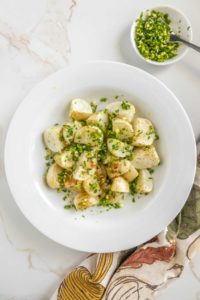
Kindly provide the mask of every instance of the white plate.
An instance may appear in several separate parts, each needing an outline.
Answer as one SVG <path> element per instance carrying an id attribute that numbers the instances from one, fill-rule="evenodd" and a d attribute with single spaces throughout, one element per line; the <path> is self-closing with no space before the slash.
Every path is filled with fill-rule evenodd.
<path id="1" fill-rule="evenodd" d="M 193 182 L 196 162 L 196 150 L 192 127 L 184 110 L 175 96 L 164 84 L 144 71 L 125 64 L 110 62 L 94 62 L 75 67 L 69 67 L 54 74 L 34 88 L 21 104 L 14 115 L 8 131 L 5 149 L 5 165 L 8 182 L 13 195 L 21 211 L 34 226 L 48 237 L 66 246 L 83 251 L 109 252 L 125 249 L 135 246 L 151 238 L 165 227 L 179 212 L 187 198 Z M 149 196 L 143 197 L 134 204 L 127 200 L 124 208 L 107 211 L 101 213 L 99 208 L 81 212 L 63 210 L 64 202 L 60 195 L 46 187 L 43 181 L 44 165 L 44 150 L 42 140 L 42 131 L 56 122 L 65 122 L 70 100 L 74 97 L 84 97 L 88 99 L 118 95 L 124 93 L 144 115 L 152 120 L 158 131 L 160 138 L 158 147 L 162 163 L 155 173 L 155 185 L 154 190 Z"/>

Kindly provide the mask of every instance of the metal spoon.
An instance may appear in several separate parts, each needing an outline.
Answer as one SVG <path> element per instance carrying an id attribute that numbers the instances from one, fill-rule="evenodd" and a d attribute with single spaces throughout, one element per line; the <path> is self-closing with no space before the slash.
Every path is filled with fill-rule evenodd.
<path id="1" fill-rule="evenodd" d="M 198 46 L 183 39 L 178 36 L 173 32 L 171 32 L 170 37 L 170 41 L 173 42 L 181 42 L 188 46 L 189 47 L 199 52 L 200 52 L 200 46 Z"/>

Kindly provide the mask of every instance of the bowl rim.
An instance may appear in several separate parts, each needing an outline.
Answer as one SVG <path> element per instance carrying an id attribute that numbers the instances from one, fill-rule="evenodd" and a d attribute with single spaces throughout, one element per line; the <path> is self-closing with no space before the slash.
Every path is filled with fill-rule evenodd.
<path id="1" fill-rule="evenodd" d="M 136 21 L 140 14 L 142 13 L 144 13 L 149 10 L 159 10 L 159 8 L 168 8 L 177 12 L 181 15 L 183 16 L 187 23 L 190 28 L 190 35 L 188 41 L 191 42 L 192 42 L 193 37 L 193 33 L 191 23 L 188 17 L 180 10 L 173 6 L 167 5 L 157 5 L 159 6 L 154 6 L 141 11 L 133 22 L 131 26 L 130 33 L 130 41 L 133 48 L 139 57 L 144 61 L 153 65 L 160 66 L 169 65 L 179 61 L 186 55 L 189 49 L 188 47 L 186 48 L 185 49 L 182 54 L 178 55 L 171 59 L 169 59 L 163 62 L 159 62 L 148 59 L 145 59 L 141 54 L 138 49 L 134 38 L 132 37 L 135 36 Z"/>

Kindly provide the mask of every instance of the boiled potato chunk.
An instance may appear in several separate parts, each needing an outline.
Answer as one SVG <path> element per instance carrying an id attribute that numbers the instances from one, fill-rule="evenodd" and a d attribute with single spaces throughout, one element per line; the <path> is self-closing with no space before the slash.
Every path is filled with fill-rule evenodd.
<path id="1" fill-rule="evenodd" d="M 119 140 L 111 138 L 107 139 L 107 145 L 109 152 L 115 156 L 119 157 L 123 157 L 122 158 L 127 156 L 130 155 L 132 148 L 131 146 Z"/>
<path id="2" fill-rule="evenodd" d="M 94 197 L 84 192 L 81 192 L 77 194 L 74 199 L 74 204 L 76 209 L 78 210 L 82 210 L 88 208 L 97 204 L 98 204 L 98 199 L 97 199 Z"/>
<path id="3" fill-rule="evenodd" d="M 132 122 L 132 121 L 134 117 L 135 112 L 135 108 L 132 104 L 127 101 L 116 101 L 111 103 L 106 106 L 106 109 L 111 116 L 117 117 L 121 119 L 127 120 L 128 122 Z"/>
<path id="4" fill-rule="evenodd" d="M 83 191 L 82 181 L 79 181 L 73 178 L 70 178 L 66 180 L 64 186 L 67 189 L 74 192 L 79 192 Z"/>
<path id="5" fill-rule="evenodd" d="M 111 152 L 107 152 L 103 160 L 103 163 L 106 165 L 113 162 L 113 161 L 118 160 L 118 158 L 110 153 Z"/>
<path id="6" fill-rule="evenodd" d="M 97 178 L 93 177 L 89 178 L 83 182 L 83 187 L 86 193 L 90 195 L 95 197 L 96 196 L 100 195 L 101 191 L 101 189 L 98 181 Z"/>
<path id="7" fill-rule="evenodd" d="M 134 135 L 133 138 L 133 144 L 136 146 L 147 146 L 152 145 L 155 139 L 155 132 L 154 128 L 152 124 L 148 119 L 142 118 L 135 118 L 133 122 Z"/>
<path id="8" fill-rule="evenodd" d="M 61 173 L 63 169 L 61 167 L 56 164 L 52 164 L 49 168 L 46 175 L 46 181 L 49 187 L 53 189 L 59 188 L 60 186 L 58 178 L 58 174 Z"/>
<path id="9" fill-rule="evenodd" d="M 102 111 L 98 111 L 100 112 L 93 113 L 86 121 L 88 125 L 93 125 L 98 126 L 103 130 L 105 130 L 108 124 L 108 117 L 106 113 Z"/>
<path id="10" fill-rule="evenodd" d="M 81 122 L 77 121 L 75 121 L 72 123 L 67 122 L 64 126 L 63 124 L 63 137 L 67 144 L 70 144 L 73 140 L 75 134 L 77 130 L 81 128 L 82 126 Z"/>
<path id="11" fill-rule="evenodd" d="M 61 153 L 56 154 L 54 157 L 55 162 L 61 167 L 65 169 L 70 169 L 74 164 L 73 155 L 71 151 L 70 150 L 66 150 Z"/>
<path id="12" fill-rule="evenodd" d="M 138 172 L 135 168 L 133 164 L 134 163 L 130 163 L 130 165 L 129 170 L 125 173 L 123 175 L 124 178 L 129 182 L 133 181 L 138 175 Z"/>
<path id="13" fill-rule="evenodd" d="M 132 162 L 135 168 L 138 169 L 144 169 L 156 167 L 160 162 L 160 160 L 156 150 L 154 146 L 153 145 L 148 147 L 143 147 L 135 149 L 134 149 L 132 158 Z"/>
<path id="14" fill-rule="evenodd" d="M 94 126 L 85 126 L 81 128 L 76 132 L 74 139 L 74 142 L 77 143 L 85 144 L 93 146 L 97 146 L 101 144 L 103 141 L 103 134 L 101 130 L 98 127 Z"/>
<path id="15" fill-rule="evenodd" d="M 77 180 L 83 181 L 94 175 L 96 171 L 97 165 L 97 158 L 95 157 L 90 153 L 85 151 L 80 156 L 75 169 L 73 173 L 73 178 Z"/>
<path id="16" fill-rule="evenodd" d="M 47 147 L 49 149 L 54 152 L 59 152 L 63 149 L 65 145 L 61 138 L 62 130 L 62 126 L 58 126 L 60 125 L 49 128 L 44 131 L 44 136 L 43 134 L 45 144 Z"/>
<path id="17" fill-rule="evenodd" d="M 115 177 L 113 180 L 111 187 L 111 191 L 123 193 L 128 193 L 129 191 L 129 183 L 122 177 Z"/>
<path id="18" fill-rule="evenodd" d="M 108 166 L 107 171 L 108 176 L 111 178 L 117 177 L 127 172 L 128 172 L 129 169 L 131 164 L 129 160 L 125 159 L 121 159 L 123 160 L 114 161 Z"/>
<path id="19" fill-rule="evenodd" d="M 128 122 L 119 118 L 116 118 L 112 120 L 112 128 L 113 130 L 117 135 L 119 139 L 124 140 L 129 139 L 133 137 L 133 129 L 132 125 Z"/>
<path id="20" fill-rule="evenodd" d="M 92 109 L 90 105 L 87 101 L 83 100 L 84 99 L 76 98 L 78 99 L 73 99 L 71 103 L 69 114 L 70 117 L 76 120 L 86 120 L 92 113 Z"/>
<path id="21" fill-rule="evenodd" d="M 136 191 L 141 194 L 146 194 L 151 192 L 153 188 L 153 181 L 150 172 L 148 170 L 144 169 L 145 170 L 140 170 L 139 173 L 136 185 Z"/>

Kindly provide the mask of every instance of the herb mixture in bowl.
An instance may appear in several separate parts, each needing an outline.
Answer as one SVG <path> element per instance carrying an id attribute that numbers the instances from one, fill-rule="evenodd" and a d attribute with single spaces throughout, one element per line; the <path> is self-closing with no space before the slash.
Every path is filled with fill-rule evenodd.
<path id="1" fill-rule="evenodd" d="M 170 42 L 170 34 L 171 30 L 170 25 L 171 22 L 168 14 L 158 11 L 152 10 L 145 13 L 141 13 L 140 17 L 136 20 L 135 37 L 135 42 L 138 49 L 140 53 L 146 60 L 150 60 L 158 62 L 163 62 L 170 59 L 174 58 L 177 54 L 177 50 L 180 44 L 177 42 Z"/>
<path id="2" fill-rule="evenodd" d="M 97 103 L 90 103 L 82 99 L 72 99 L 69 112 L 69 116 L 72 120 L 62 125 L 58 124 L 44 131 L 44 140 L 46 147 L 46 151 L 47 169 L 45 175 L 46 182 L 49 187 L 65 194 L 63 199 L 68 201 L 64 208 L 73 208 L 80 210 L 88 208 L 96 205 L 111 208 L 120 208 L 123 204 L 124 195 L 129 193 L 133 195 L 138 194 L 148 195 L 153 189 L 153 180 L 152 178 L 153 168 L 157 167 L 160 161 L 154 142 L 158 137 L 154 127 L 150 120 L 140 117 L 135 117 L 135 108 L 133 104 L 127 101 L 118 101 L 116 96 L 115 101 L 106 105 L 105 109 L 97 111 Z M 100 102 L 106 102 L 108 98 L 101 98 Z"/>

